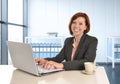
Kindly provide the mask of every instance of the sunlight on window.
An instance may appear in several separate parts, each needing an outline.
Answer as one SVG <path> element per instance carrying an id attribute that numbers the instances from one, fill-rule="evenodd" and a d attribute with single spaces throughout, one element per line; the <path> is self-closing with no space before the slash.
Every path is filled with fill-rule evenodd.
<path id="1" fill-rule="evenodd" d="M 23 24 L 23 0 L 8 0 L 8 22 L 20 24 Z"/>
<path id="2" fill-rule="evenodd" d="M 23 27 L 16 26 L 10 25 L 8 25 L 8 40 L 11 41 L 23 42 Z"/>

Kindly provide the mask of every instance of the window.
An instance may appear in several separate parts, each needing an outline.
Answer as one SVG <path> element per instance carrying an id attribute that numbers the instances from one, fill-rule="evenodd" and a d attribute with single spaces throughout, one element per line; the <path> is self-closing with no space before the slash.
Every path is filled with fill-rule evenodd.
<path id="1" fill-rule="evenodd" d="M 26 12 L 27 8 L 27 0 L 1 0 L 1 5 L 2 3 L 1 9 L 2 7 L 1 12 L 2 13 L 1 16 L 2 19 L 0 20 L 1 24 L 1 45 L 0 43 L 1 47 L 1 64 L 7 64 L 11 63 L 11 60 L 8 58 L 10 58 L 8 54 L 9 54 L 8 51 L 7 47 L 6 46 L 6 42 L 7 40 L 12 41 L 24 42 L 24 37 L 27 36 L 27 10 Z"/>
<path id="2" fill-rule="evenodd" d="M 23 0 L 8 0 L 8 22 L 10 22 L 18 24 L 23 24 Z"/>
<path id="3" fill-rule="evenodd" d="M 11 25 L 12 24 L 8 24 L 8 40 L 11 41 L 16 41 L 23 42 L 23 34 L 22 29 L 23 31 L 23 25 L 22 27 L 23 23 L 23 0 L 8 0 L 8 22 L 11 23 L 15 23 Z"/>

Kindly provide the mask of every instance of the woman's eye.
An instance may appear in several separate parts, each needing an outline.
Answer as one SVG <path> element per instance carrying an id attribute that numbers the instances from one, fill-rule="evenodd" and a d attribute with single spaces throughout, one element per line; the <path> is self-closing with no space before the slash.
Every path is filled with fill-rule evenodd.
<path id="1" fill-rule="evenodd" d="M 82 25 L 82 23 L 79 23 L 79 25 Z"/>

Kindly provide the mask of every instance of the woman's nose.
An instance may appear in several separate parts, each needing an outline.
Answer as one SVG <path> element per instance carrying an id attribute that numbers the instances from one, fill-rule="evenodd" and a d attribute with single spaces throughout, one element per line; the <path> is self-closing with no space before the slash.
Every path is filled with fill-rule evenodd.
<path id="1" fill-rule="evenodd" d="M 79 26 L 79 24 L 75 24 L 75 28 L 78 28 Z"/>

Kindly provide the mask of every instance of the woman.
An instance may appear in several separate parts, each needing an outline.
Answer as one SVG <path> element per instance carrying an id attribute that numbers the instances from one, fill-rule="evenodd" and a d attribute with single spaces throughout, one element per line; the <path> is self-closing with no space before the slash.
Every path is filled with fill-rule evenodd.
<path id="1" fill-rule="evenodd" d="M 73 70 L 83 70 L 84 68 L 84 62 L 94 62 L 96 55 L 96 51 L 98 40 L 94 37 L 87 34 L 90 30 L 90 21 L 88 15 L 84 13 L 80 12 L 79 12 L 72 16 L 72 17 L 69 24 L 69 31 L 72 36 L 73 37 L 70 37 L 66 39 L 63 47 L 61 51 L 56 57 L 50 58 L 40 59 L 42 58 L 37 58 L 36 61 L 38 64 L 43 65 L 44 68 L 47 69 L 51 69 L 53 67 L 58 69 Z"/>

